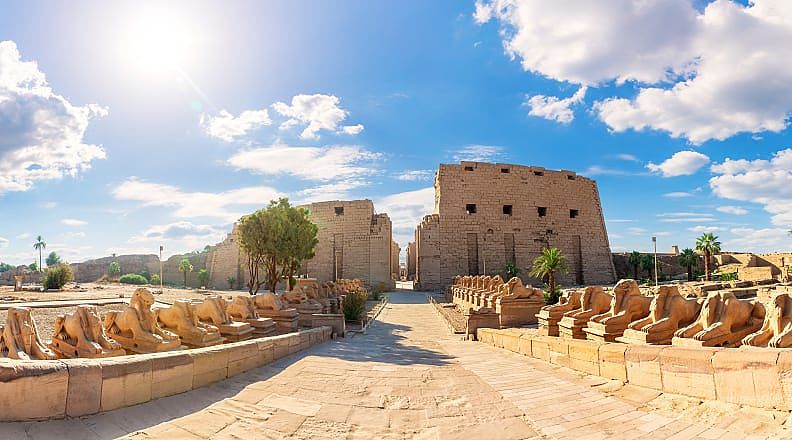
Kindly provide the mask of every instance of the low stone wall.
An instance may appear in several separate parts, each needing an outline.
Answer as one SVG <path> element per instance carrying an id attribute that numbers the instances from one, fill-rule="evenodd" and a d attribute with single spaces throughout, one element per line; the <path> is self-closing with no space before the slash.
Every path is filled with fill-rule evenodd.
<path id="1" fill-rule="evenodd" d="M 787 411 L 792 410 L 792 349 L 782 349 L 743 347 L 738 349 L 726 348 L 686 348 L 670 346 L 639 345 L 616 343 L 602 343 L 585 340 L 572 340 L 534 334 L 514 329 L 499 329 L 479 328 L 477 335 L 478 341 L 589 374 L 617 380 L 663 392 L 742 405 Z"/>
<path id="2" fill-rule="evenodd" d="M 152 354 L 124 356 L 100 359 L 70 359 L 51 361 L 22 361 L 0 358 L 0 421 L 13 421 L 49 419 L 83 416 L 133 405 L 199 388 L 263 365 L 328 340 L 331 336 L 331 327 L 320 327 L 294 333 L 227 344 L 212 347 Z"/>

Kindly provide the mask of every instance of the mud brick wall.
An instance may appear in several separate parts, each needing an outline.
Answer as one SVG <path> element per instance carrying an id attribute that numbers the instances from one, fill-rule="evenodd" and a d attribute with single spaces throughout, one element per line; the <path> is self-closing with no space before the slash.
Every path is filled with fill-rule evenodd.
<path id="1" fill-rule="evenodd" d="M 409 243 L 406 250 L 407 258 L 407 279 L 412 281 L 415 277 L 416 269 L 416 245 L 414 241 Z"/>
<path id="2" fill-rule="evenodd" d="M 596 182 L 569 171 L 553 171 L 538 167 L 463 161 L 459 164 L 441 164 L 435 178 L 435 213 L 422 221 L 416 230 L 417 262 L 416 277 L 421 288 L 439 290 L 450 284 L 454 276 L 461 274 L 496 274 L 507 261 L 513 260 L 521 270 L 522 280 L 539 286 L 541 281 L 527 276 L 532 260 L 547 246 L 558 247 L 567 258 L 569 273 L 560 276 L 560 282 L 565 285 L 613 283 L 616 278 Z"/>
<path id="3" fill-rule="evenodd" d="M 399 260 L 401 249 L 396 241 L 391 241 L 391 276 L 393 280 L 398 279 L 400 270 Z"/>

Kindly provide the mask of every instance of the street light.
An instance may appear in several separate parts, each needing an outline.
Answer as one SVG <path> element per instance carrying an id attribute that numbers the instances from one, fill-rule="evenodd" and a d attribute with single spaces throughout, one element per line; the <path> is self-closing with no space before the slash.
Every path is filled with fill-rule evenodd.
<path id="1" fill-rule="evenodd" d="M 160 272 L 160 292 L 164 294 L 163 285 L 163 269 L 162 254 L 164 249 L 164 245 L 160 245 L 159 248 L 159 252 Z"/>
<path id="2" fill-rule="evenodd" d="M 654 248 L 654 268 L 655 286 L 659 285 L 658 284 L 657 260 L 657 237 L 653 235 L 652 240 Z"/>

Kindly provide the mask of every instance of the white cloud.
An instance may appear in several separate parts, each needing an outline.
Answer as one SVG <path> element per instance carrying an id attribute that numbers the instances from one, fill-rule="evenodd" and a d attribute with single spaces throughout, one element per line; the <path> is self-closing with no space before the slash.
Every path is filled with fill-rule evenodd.
<path id="1" fill-rule="evenodd" d="M 543 118 L 565 124 L 569 123 L 574 120 L 574 114 L 571 108 L 572 105 L 582 103 L 586 93 L 587 87 L 582 85 L 570 98 L 560 99 L 554 96 L 536 95 L 529 97 L 527 95 L 524 104 L 530 108 L 529 115 Z"/>
<path id="2" fill-rule="evenodd" d="M 453 156 L 454 160 L 459 161 L 484 162 L 492 162 L 500 159 L 504 157 L 504 148 L 499 146 L 479 145 L 468 145 L 456 151 Z"/>
<path id="3" fill-rule="evenodd" d="M 714 226 L 702 225 L 698 225 L 693 227 L 688 228 L 687 230 L 696 233 L 701 233 L 716 232 L 728 230 L 724 227 Z"/>
<path id="4" fill-rule="evenodd" d="M 631 227 L 626 229 L 627 233 L 628 233 L 632 235 L 639 235 L 644 234 L 648 231 L 646 229 L 638 227 Z"/>
<path id="5" fill-rule="evenodd" d="M 66 232 L 63 237 L 75 239 L 81 238 L 84 238 L 88 235 L 84 232 L 79 231 L 75 232 Z"/>
<path id="6" fill-rule="evenodd" d="M 344 133 L 352 135 L 359 134 L 365 127 L 361 124 L 346 126 L 339 126 L 347 117 L 349 112 L 339 107 L 340 100 L 337 96 L 320 94 L 306 95 L 302 94 L 292 97 L 291 105 L 281 102 L 277 102 L 271 106 L 277 113 L 290 118 L 279 127 L 283 130 L 296 125 L 306 125 L 299 137 L 306 139 L 318 139 L 321 130 L 339 133 Z"/>
<path id="7" fill-rule="evenodd" d="M 715 209 L 718 211 L 724 213 L 736 215 L 744 215 L 748 214 L 748 210 L 744 208 L 736 206 L 727 205 L 725 206 L 720 206 Z"/>
<path id="8" fill-rule="evenodd" d="M 25 232 L 26 233 L 22 233 L 17 236 L 17 239 L 27 239 L 31 237 L 32 235 L 32 234 Z"/>
<path id="9" fill-rule="evenodd" d="M 68 226 L 76 227 L 83 226 L 87 224 L 87 222 L 83 220 L 70 218 L 65 218 L 60 221 L 61 224 Z"/>
<path id="10" fill-rule="evenodd" d="M 201 122 L 207 134 L 211 136 L 222 140 L 226 142 L 231 142 L 236 138 L 246 135 L 250 131 L 266 126 L 270 125 L 272 122 L 266 109 L 256 110 L 246 110 L 242 112 L 236 117 L 224 109 L 214 116 L 210 116 L 205 114 L 201 116 Z"/>
<path id="11" fill-rule="evenodd" d="M 352 191 L 356 189 L 368 185 L 367 181 L 359 179 L 349 179 L 307 188 L 297 191 L 295 195 L 295 203 L 301 204 L 332 200 L 346 200 L 354 198 Z"/>
<path id="12" fill-rule="evenodd" d="M 714 195 L 725 199 L 763 204 L 765 209 L 771 216 L 771 220 L 774 225 L 785 226 L 792 224 L 792 149 L 785 149 L 776 153 L 770 160 L 759 159 L 750 161 L 742 159 L 736 160 L 727 158 L 724 162 L 711 165 L 711 171 L 717 175 L 708 180 Z"/>
<path id="13" fill-rule="evenodd" d="M 406 170 L 394 176 L 397 180 L 406 181 L 423 181 L 430 180 L 434 175 L 434 170 Z"/>
<path id="14" fill-rule="evenodd" d="M 10 241 L 7 239 L 3 237 L 0 237 L 0 248 L 7 248 L 9 245 Z"/>
<path id="15" fill-rule="evenodd" d="M 236 168 L 248 170 L 258 174 L 271 175 L 290 175 L 307 180 L 318 180 L 323 181 L 363 176 L 375 172 L 374 161 L 380 158 L 380 154 L 355 145 L 339 145 L 327 147 L 298 147 L 280 144 L 274 144 L 270 146 L 239 151 L 228 159 L 228 163 Z"/>
<path id="16" fill-rule="evenodd" d="M 186 192 L 175 186 L 143 181 L 131 176 L 113 190 L 112 194 L 116 199 L 140 202 L 141 207 L 158 207 L 167 208 L 175 217 L 182 218 L 210 217 L 220 218 L 228 222 L 234 221 L 251 210 L 263 207 L 273 200 L 279 197 L 280 193 L 273 188 L 267 186 L 245 187 L 217 193 L 201 192 Z M 252 209 L 242 211 L 231 207 L 247 206 Z"/>
<path id="17" fill-rule="evenodd" d="M 660 174 L 664 177 L 673 177 L 678 176 L 691 175 L 710 162 L 709 156 L 693 151 L 687 151 L 681 151 L 674 154 L 668 159 L 659 164 L 649 162 L 646 167 L 652 172 Z"/>
<path id="18" fill-rule="evenodd" d="M 422 189 L 388 195 L 374 201 L 377 210 L 388 214 L 392 222 L 393 228 L 393 238 L 403 249 L 409 242 L 414 241 L 414 234 L 415 228 L 420 222 L 423 217 L 434 212 L 435 195 L 433 186 Z"/>
<path id="19" fill-rule="evenodd" d="M 556 80 L 592 85 L 612 80 L 623 81 L 632 80 L 653 83 L 667 79 L 672 68 L 682 69 L 684 61 L 693 55 L 688 44 L 697 32 L 697 14 L 688 0 L 615 0 L 604 2 L 593 2 L 585 0 L 559 0 L 550 2 L 541 0 L 494 0 L 490 2 L 477 2 L 475 18 L 480 24 L 496 17 L 502 24 L 505 50 L 513 58 L 519 58 L 524 69 Z"/>
<path id="20" fill-rule="evenodd" d="M 702 222 L 714 222 L 716 219 L 713 214 L 707 213 L 679 212 L 674 212 L 672 213 L 666 213 L 658 214 L 659 220 L 660 222 L 669 223 L 679 223 Z"/>
<path id="21" fill-rule="evenodd" d="M 97 105 L 75 106 L 62 96 L 55 93 L 48 85 L 44 74 L 33 61 L 23 61 L 15 43 L 11 41 L 0 41 L 0 134 L 0 194 L 11 191 L 26 191 L 33 187 L 35 181 L 58 179 L 64 176 L 74 176 L 89 169 L 93 161 L 106 158 L 105 152 L 100 146 L 84 143 L 84 135 L 91 119 L 106 115 L 108 110 Z"/>
<path id="22" fill-rule="evenodd" d="M 228 232 L 226 228 L 203 224 L 196 224 L 186 221 L 173 222 L 175 223 L 152 226 L 145 230 L 140 238 L 148 240 L 182 240 L 186 238 L 195 238 L 204 240 L 208 243 L 220 241 Z"/>
<path id="23" fill-rule="evenodd" d="M 725 239 L 721 248 L 724 250 L 748 252 L 777 252 L 781 248 L 788 248 L 790 244 L 790 236 L 787 229 L 783 228 L 767 228 L 757 229 L 745 227 L 731 228 L 729 231 L 735 237 Z"/>
<path id="24" fill-rule="evenodd" d="M 627 170 L 612 168 L 605 167 L 600 165 L 593 165 L 581 172 L 582 175 L 589 176 L 605 175 L 626 176 L 635 175 L 638 174 Z"/>
<path id="25" fill-rule="evenodd" d="M 39 204 L 39 207 L 43 209 L 53 209 L 58 206 L 56 202 L 48 201 L 50 202 L 43 202 Z"/>
<path id="26" fill-rule="evenodd" d="M 685 198 L 694 196 L 690 193 L 686 192 L 671 192 L 663 194 L 663 197 L 672 198 Z"/>
<path id="27" fill-rule="evenodd" d="M 618 159 L 625 161 L 639 162 L 640 160 L 635 155 L 631 154 L 623 153 L 621 153 L 614 156 Z"/>

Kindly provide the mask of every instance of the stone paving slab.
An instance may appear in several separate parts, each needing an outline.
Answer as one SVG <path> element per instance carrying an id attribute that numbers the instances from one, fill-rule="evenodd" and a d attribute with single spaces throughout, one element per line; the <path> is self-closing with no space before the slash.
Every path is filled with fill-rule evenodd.
<path id="1" fill-rule="evenodd" d="M 600 377 L 585 377 L 574 371 L 480 343 L 464 341 L 448 333 L 444 323 L 425 300 L 425 293 L 392 293 L 389 304 L 366 334 L 327 343 L 201 389 L 85 418 L 56 421 L 0 424 L 0 438 L 124 438 L 295 439 L 511 439 L 556 438 L 563 439 L 746 438 L 752 435 L 783 438 L 787 431 L 771 432 L 776 427 L 756 416 L 751 424 L 730 412 L 702 421 L 673 412 L 675 400 Z"/>

